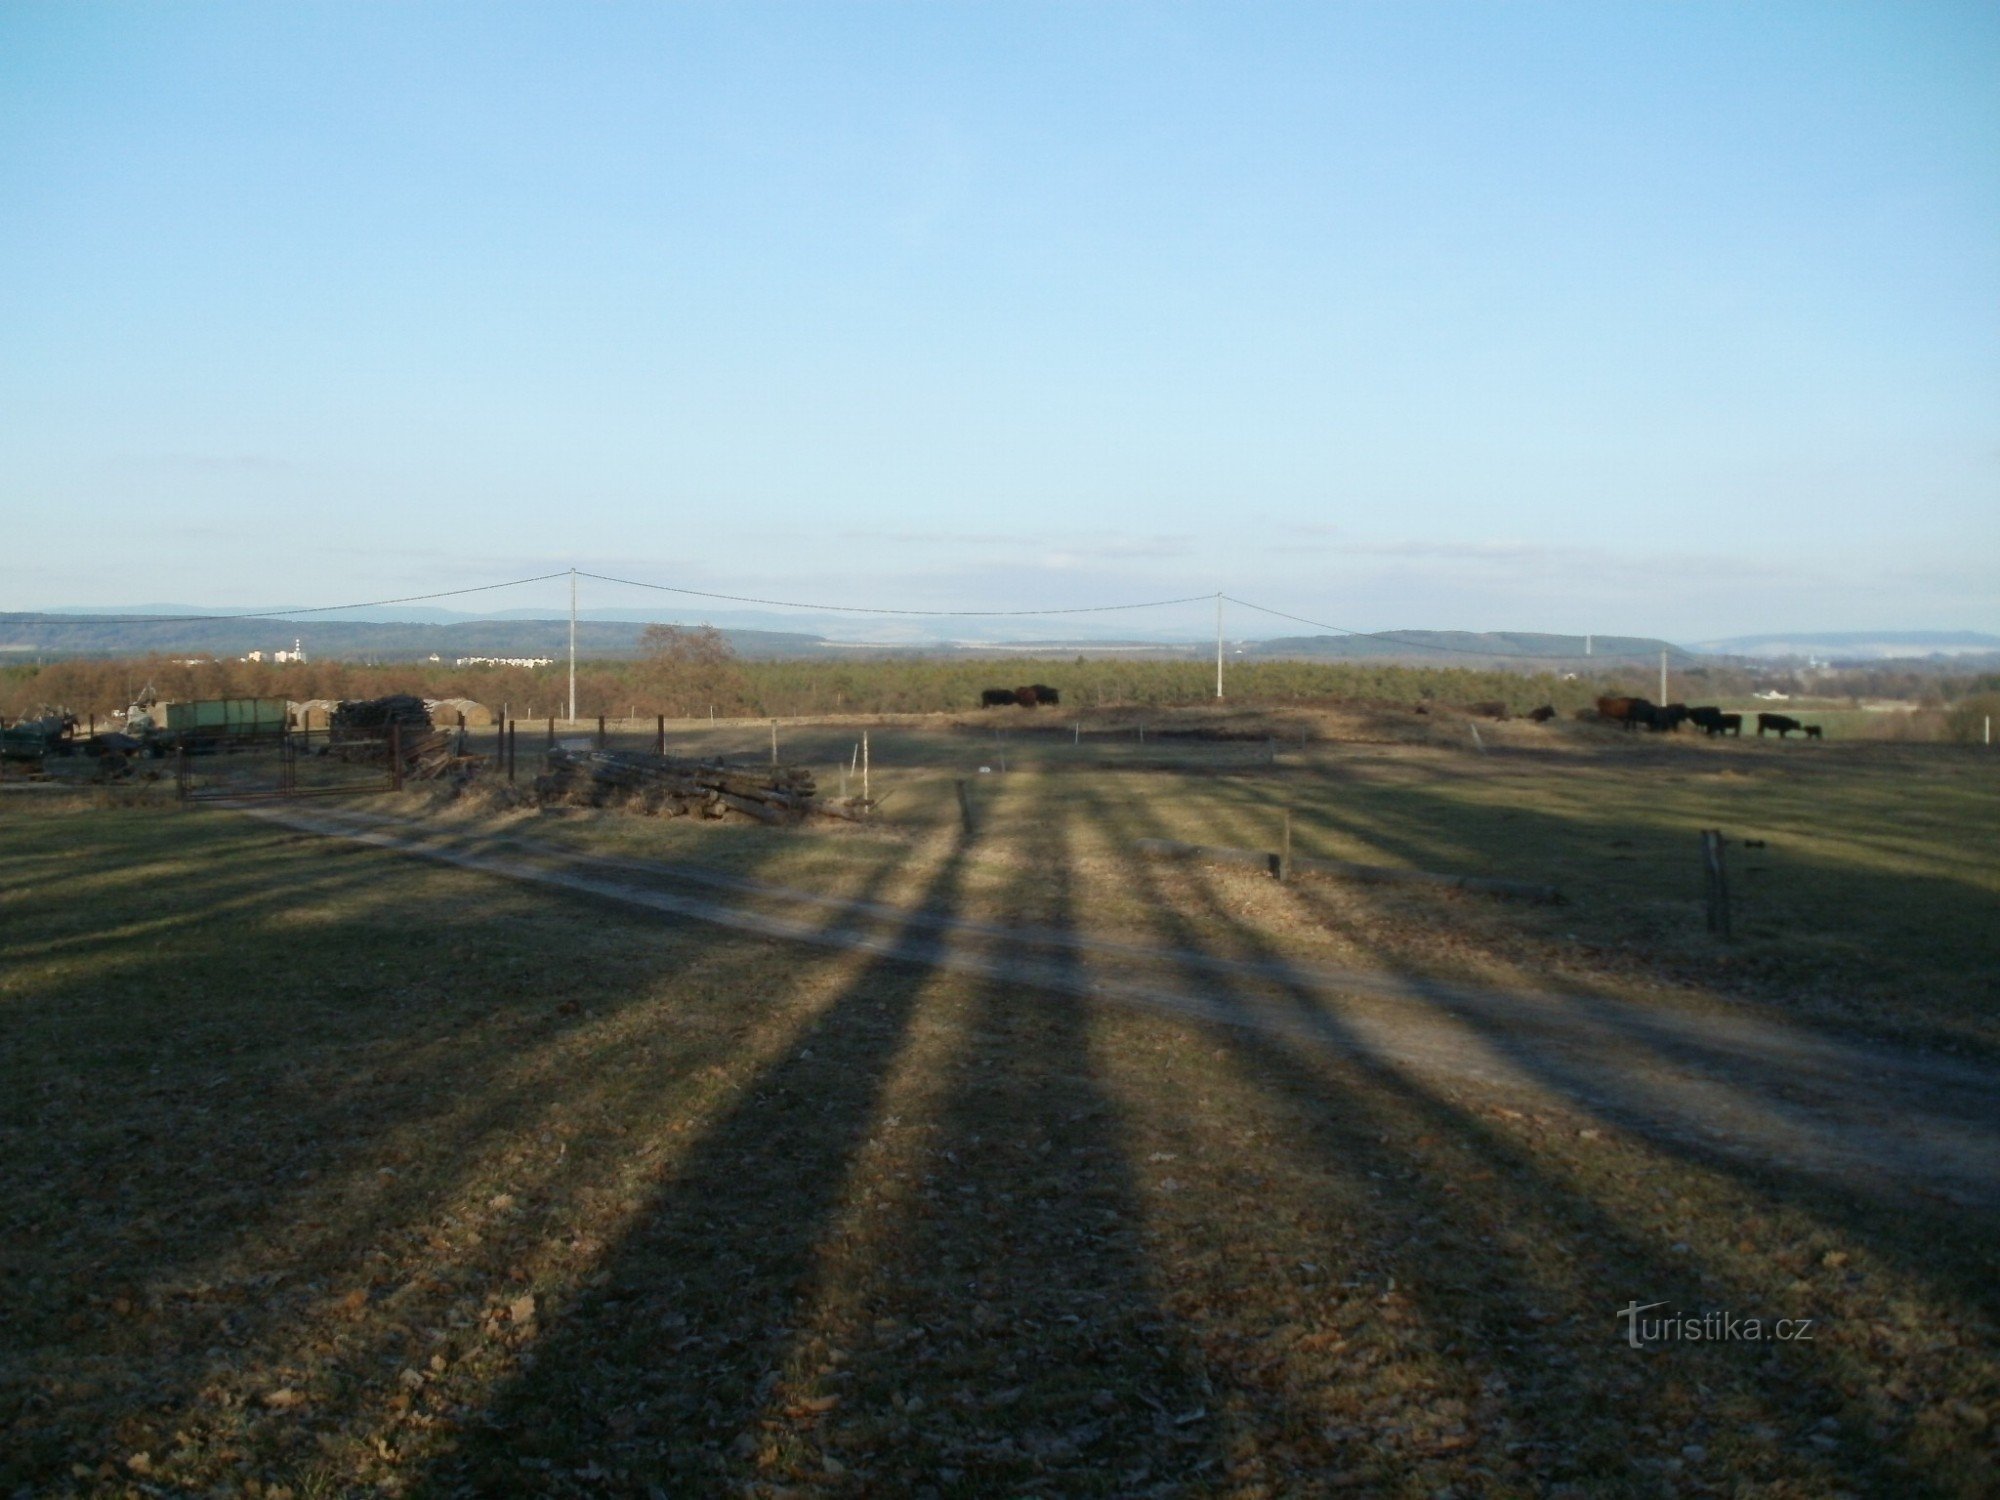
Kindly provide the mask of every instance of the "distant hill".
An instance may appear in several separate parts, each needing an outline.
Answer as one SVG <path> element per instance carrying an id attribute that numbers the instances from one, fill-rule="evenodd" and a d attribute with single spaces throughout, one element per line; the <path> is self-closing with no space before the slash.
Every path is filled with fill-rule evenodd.
<path id="1" fill-rule="evenodd" d="M 296 638 L 309 659 L 397 661 L 423 660 L 434 654 L 448 661 L 464 656 L 564 658 L 568 649 L 568 620 L 540 619 L 475 620 L 446 624 L 419 622 L 302 622 L 265 618 L 191 619 L 72 617 L 56 614 L 0 614 L 0 661 L 64 656 L 113 657 L 153 655 L 240 656 L 254 650 L 290 649 Z M 757 660 L 817 655 L 830 648 L 819 637 L 805 634 L 731 629 L 724 632 L 739 655 Z M 578 653 L 593 658 L 636 656 L 643 622 L 580 621 L 577 628 Z"/>
<path id="2" fill-rule="evenodd" d="M 1707 652 L 1762 658 L 1817 657 L 1854 661 L 1920 658 L 1934 656 L 1974 656 L 2000 653 L 2000 636 L 1968 631 L 1886 631 L 1882 632 L 1806 632 L 1744 636 L 1703 643 L 1697 649 Z"/>
<path id="3" fill-rule="evenodd" d="M 467 617 L 427 608 L 409 609 L 420 618 L 396 620 L 289 620 L 276 615 L 215 618 L 160 605 L 148 611 L 0 613 L 0 662 L 62 657 L 225 656 L 290 649 L 296 638 L 309 659 L 390 662 L 473 656 L 565 658 L 569 625 L 567 618 Z M 1653 663 L 1664 649 L 1676 663 L 1695 659 L 1685 648 L 1642 637 L 1409 630 L 1367 635 L 1319 635 L 1230 642 L 1238 659 L 1376 660 L 1388 663 L 1476 667 L 1496 665 L 1574 670 L 1629 661 Z M 730 623 L 718 627 L 744 659 L 840 658 L 874 655 L 993 658 L 1028 655 L 1115 654 L 1161 657 L 1208 654 L 1213 644 L 1199 640 L 1082 634 L 1054 640 L 922 637 L 911 625 L 898 624 L 896 634 L 834 638 L 812 632 L 757 629 Z M 577 622 L 578 655 L 599 659 L 635 656 L 648 617 L 603 618 L 609 611 Z"/>
<path id="4" fill-rule="evenodd" d="M 1528 632 L 1482 632 L 1403 630 L 1364 635 L 1321 635 L 1279 638 L 1244 645 L 1243 656 L 1351 660 L 1371 659 L 1400 664 L 1540 666 L 1551 669 L 1575 670 L 1579 667 L 1603 667 L 1623 660 L 1656 664 L 1663 650 L 1671 662 L 1685 664 L 1698 659 L 1693 651 L 1666 641 L 1642 637 L 1569 635 Z"/>

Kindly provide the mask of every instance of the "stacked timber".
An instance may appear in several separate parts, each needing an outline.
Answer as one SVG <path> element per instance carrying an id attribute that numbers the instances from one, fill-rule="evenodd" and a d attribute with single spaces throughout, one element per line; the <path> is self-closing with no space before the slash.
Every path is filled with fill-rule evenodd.
<path id="1" fill-rule="evenodd" d="M 814 813 L 858 820 L 865 808 L 858 799 L 832 800 L 818 798 L 812 773 L 807 768 L 782 766 L 752 767 L 668 756 L 604 750 L 550 751 L 546 771 L 535 784 L 543 801 L 566 801 L 598 806 L 630 806 L 653 815 L 721 818 L 732 812 L 770 824 L 797 822 Z"/>
<path id="2" fill-rule="evenodd" d="M 431 713 L 424 699 L 411 695 L 391 695 L 369 700 L 342 700 L 333 711 L 328 722 L 337 735 L 340 731 L 386 738 L 391 726 L 399 727 L 407 738 L 414 731 L 429 731 L 433 725 Z"/>
<path id="3" fill-rule="evenodd" d="M 324 753 L 351 763 L 388 765 L 393 737 L 401 762 L 405 779 L 428 780 L 475 769 L 484 758 L 462 754 L 456 731 L 434 728 L 429 708 L 422 698 L 409 695 L 393 695 L 377 699 L 341 701 L 331 714 L 329 741 Z"/>

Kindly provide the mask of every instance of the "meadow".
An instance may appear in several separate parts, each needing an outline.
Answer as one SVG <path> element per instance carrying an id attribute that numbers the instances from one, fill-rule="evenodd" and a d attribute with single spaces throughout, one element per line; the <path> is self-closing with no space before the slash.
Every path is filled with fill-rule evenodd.
<path id="1" fill-rule="evenodd" d="M 834 783 L 868 734 L 875 821 L 777 829 L 523 805 L 494 788 L 378 795 L 329 811 L 464 854 L 451 865 L 218 807 L 183 811 L 149 785 L 0 800 L 0 1427 L 0 1485 L 45 1494 L 812 1494 L 1975 1495 L 1996 1481 L 1995 1203 L 1941 1168 L 1991 1145 L 1990 1116 L 1885 1174 L 1800 1144 L 1815 1122 L 1870 1135 L 1868 1101 L 1693 1051 L 1709 1031 L 1950 1071 L 1996 1065 L 2000 798 L 1990 757 L 1969 746 L 1634 737 L 1588 724 L 1477 723 L 1453 714 L 1275 706 L 783 724 L 782 753 Z M 685 891 L 668 867 L 740 880 L 732 899 L 757 912 L 823 899 L 816 941 L 793 941 L 496 873 L 473 857 L 623 865 L 646 890 Z M 1141 836 L 1270 849 L 1289 810 L 1299 854 L 1553 883 L 1561 906 L 1139 857 Z M 1807 1324 L 1807 1339 L 1626 1341 L 1628 1303 Z M 1727 944 L 1705 931 L 1697 833 L 1728 835 L 1739 930 Z M 767 755 L 767 724 L 671 725 L 674 749 Z M 1688 1099 L 1714 1099 L 1741 1138 L 1661 1126 Z M 1068 935 L 1036 969 L 1008 969 L 1006 931 Z M 985 944 L 977 964 L 922 960 L 950 922 Z M 1558 1012 L 1460 1004 L 1452 987 L 1570 1006 Z M 1516 1046 L 1560 1026 L 1592 1054 Z M 1335 974 L 1384 976 L 1394 990 L 1315 988 Z"/>

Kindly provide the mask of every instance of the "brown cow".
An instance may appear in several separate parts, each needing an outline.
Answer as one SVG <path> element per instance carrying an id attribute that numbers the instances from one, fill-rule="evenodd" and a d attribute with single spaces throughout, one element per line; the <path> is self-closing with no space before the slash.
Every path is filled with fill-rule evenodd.
<path id="1" fill-rule="evenodd" d="M 1602 719 L 1620 724 L 1628 731 L 1641 725 L 1651 728 L 1656 727 L 1658 710 L 1650 701 L 1640 697 L 1600 697 L 1597 701 L 1597 710 Z"/>

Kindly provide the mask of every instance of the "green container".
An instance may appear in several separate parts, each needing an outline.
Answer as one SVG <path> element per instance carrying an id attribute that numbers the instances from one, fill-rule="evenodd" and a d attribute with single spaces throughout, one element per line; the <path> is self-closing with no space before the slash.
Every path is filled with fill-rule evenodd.
<path id="1" fill-rule="evenodd" d="M 288 720 L 288 699 L 234 699 L 175 702 L 165 705 L 165 727 L 169 732 L 202 734 L 235 738 L 277 736 L 285 730 Z"/>

